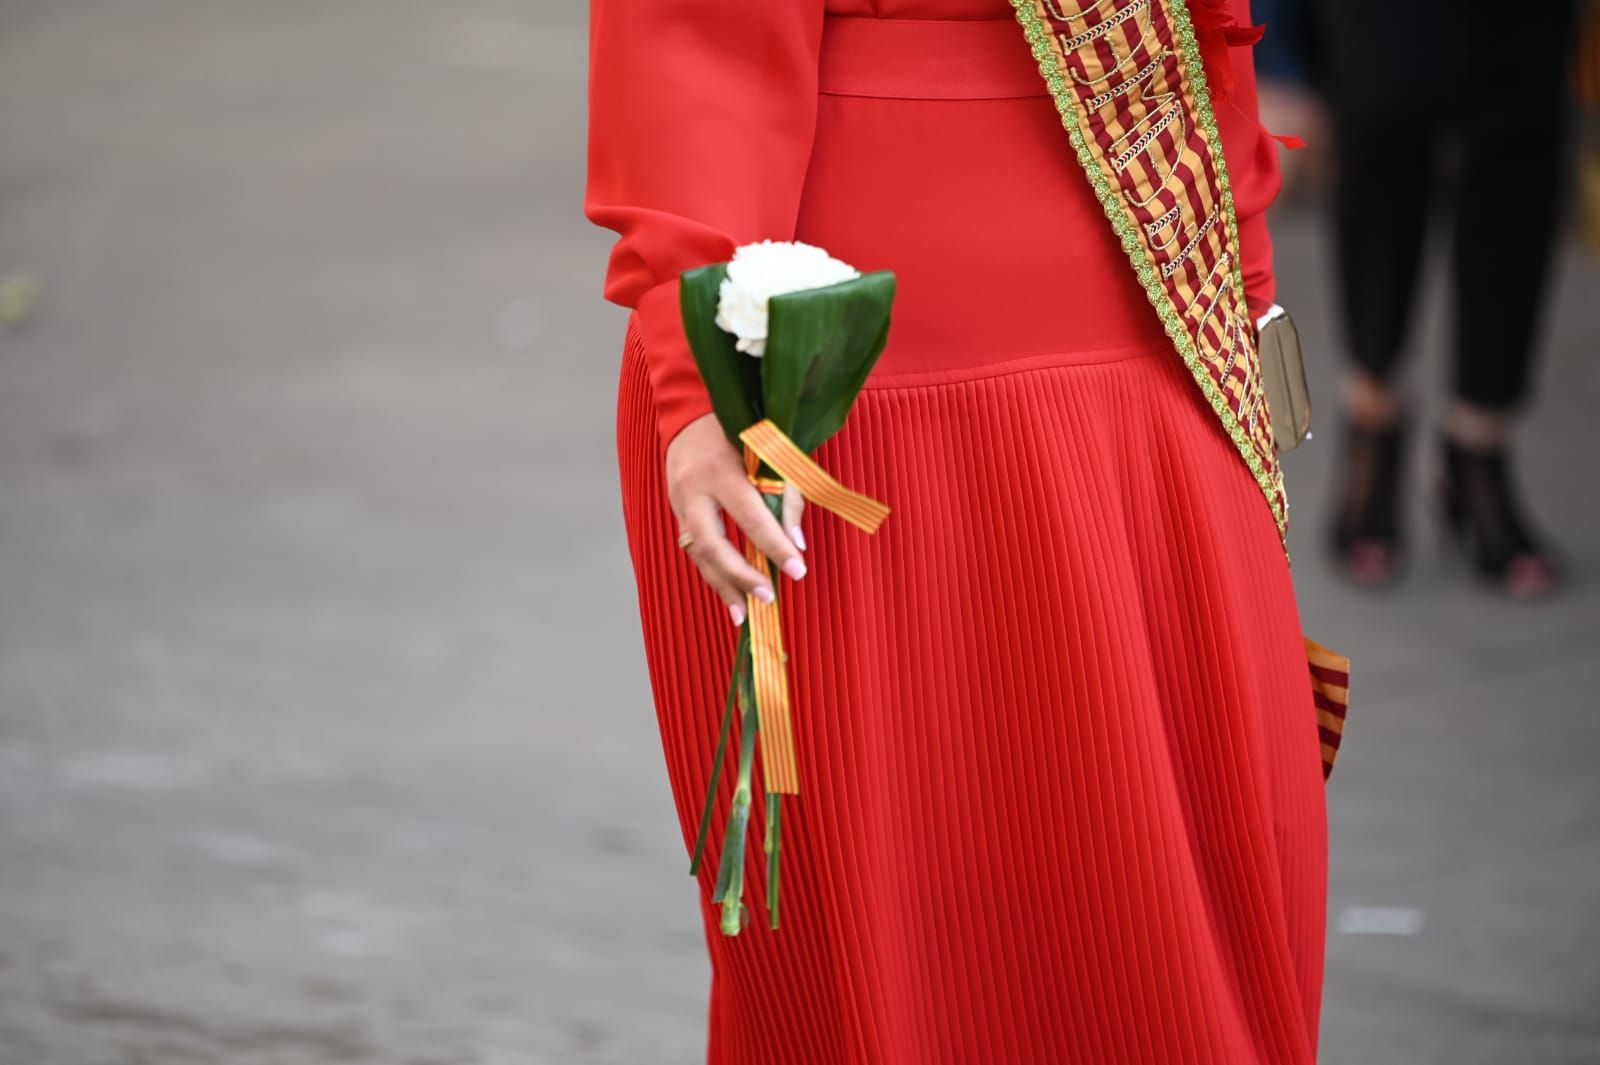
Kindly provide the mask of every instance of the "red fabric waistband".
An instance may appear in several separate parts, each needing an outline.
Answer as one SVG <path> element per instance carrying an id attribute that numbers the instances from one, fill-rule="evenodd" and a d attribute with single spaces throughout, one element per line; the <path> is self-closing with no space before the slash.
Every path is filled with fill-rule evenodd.
<path id="1" fill-rule="evenodd" d="M 820 54 L 820 93 L 831 95 L 902 99 L 945 100 L 1001 99 L 1046 96 L 1046 89 L 1020 25 L 1013 19 L 959 20 L 923 20 L 830 16 L 825 21 Z"/>

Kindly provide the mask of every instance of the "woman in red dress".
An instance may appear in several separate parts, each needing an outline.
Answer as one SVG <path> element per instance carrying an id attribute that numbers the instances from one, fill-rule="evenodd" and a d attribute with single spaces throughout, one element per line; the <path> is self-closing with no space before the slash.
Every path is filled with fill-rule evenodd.
<path id="1" fill-rule="evenodd" d="M 784 621 L 792 673 L 801 795 L 787 804 L 782 925 L 724 938 L 708 901 L 705 916 L 711 964 L 710 1061 L 721 1063 L 1308 1063 L 1315 1055 L 1323 957 L 1326 864 L 1323 777 L 1299 616 L 1274 514 L 1157 317 L 1082 169 L 1007 0 L 594 0 L 588 216 L 619 233 L 605 294 L 635 309 L 624 346 L 617 429 L 624 509 L 664 754 L 686 842 L 692 839 L 716 744 L 741 597 L 767 588 L 724 537 L 724 513 L 785 568 Z M 870 538 L 819 512 L 789 531 L 768 517 L 714 418 L 681 329 L 675 281 L 682 270 L 730 257 L 735 245 L 770 238 L 815 243 L 862 270 L 893 269 L 900 285 L 889 345 L 844 428 L 816 457 L 838 479 L 893 506 L 892 518 Z M 1271 248 L 1262 214 L 1278 188 L 1274 146 L 1257 122 L 1249 53 L 1235 48 L 1232 95 L 1215 109 L 1232 182 L 1249 308 L 1260 313 L 1272 300 Z M 758 845 L 747 880 L 759 914 Z"/>

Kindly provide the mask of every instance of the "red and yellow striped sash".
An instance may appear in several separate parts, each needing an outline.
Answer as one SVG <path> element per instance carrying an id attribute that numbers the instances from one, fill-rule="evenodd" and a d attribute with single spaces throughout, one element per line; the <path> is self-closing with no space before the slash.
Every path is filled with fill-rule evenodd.
<path id="1" fill-rule="evenodd" d="M 1284 536 L 1288 509 L 1261 382 L 1254 326 L 1246 305 L 1233 198 L 1198 47 L 1184 0 L 1011 0 L 1080 162 L 1166 331 L 1258 483 Z"/>

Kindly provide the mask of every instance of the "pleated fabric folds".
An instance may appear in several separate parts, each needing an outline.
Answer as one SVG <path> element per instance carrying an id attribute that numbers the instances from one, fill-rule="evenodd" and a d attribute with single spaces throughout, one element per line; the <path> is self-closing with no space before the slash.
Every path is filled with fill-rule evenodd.
<path id="1" fill-rule="evenodd" d="M 800 795 L 785 805 L 782 928 L 755 921 L 738 938 L 723 938 L 709 903 L 704 911 L 712 966 L 709 1060 L 715 1063 L 1204 1063 L 1293 1065 L 1314 1060 L 1323 957 L 1326 834 L 1319 738 L 1296 602 L 1272 517 L 1251 477 L 1172 350 L 1159 344 L 994 364 L 927 384 L 869 383 L 843 432 L 816 455 L 831 474 L 893 507 L 892 517 L 870 538 L 823 513 L 807 515 L 810 575 L 780 589 L 793 688 Z M 617 418 L 624 510 L 663 749 L 687 848 L 710 773 L 736 632 L 681 550 L 662 479 L 663 445 L 637 330 L 626 342 Z M 764 882 L 754 846 L 746 881 L 755 914 Z M 727 794 L 722 795 L 710 845 L 716 848 Z"/>

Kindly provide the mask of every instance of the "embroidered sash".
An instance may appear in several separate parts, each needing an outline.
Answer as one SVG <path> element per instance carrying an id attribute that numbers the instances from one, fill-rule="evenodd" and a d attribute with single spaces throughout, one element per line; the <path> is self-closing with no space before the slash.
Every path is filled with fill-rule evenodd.
<path id="1" fill-rule="evenodd" d="M 1287 534 L 1287 504 L 1260 377 L 1255 330 L 1246 305 L 1232 192 L 1199 50 L 1184 0 L 1011 0 L 1079 160 L 1167 333 L 1258 483 L 1284 538 Z"/>

